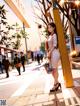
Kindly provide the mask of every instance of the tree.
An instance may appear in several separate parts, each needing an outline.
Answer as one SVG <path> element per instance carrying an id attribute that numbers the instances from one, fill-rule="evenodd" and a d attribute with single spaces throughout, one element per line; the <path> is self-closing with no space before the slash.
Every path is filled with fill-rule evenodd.
<path id="1" fill-rule="evenodd" d="M 35 17 L 38 18 L 47 26 L 47 24 L 53 21 L 53 18 L 51 14 L 51 10 L 50 9 L 52 4 L 50 3 L 52 2 L 49 2 L 46 0 L 47 1 L 43 0 L 35 0 L 37 4 L 38 5 L 34 6 L 33 10 L 34 8 L 34 11 Z M 36 14 L 35 8 L 36 9 L 41 12 L 39 13 L 41 14 Z M 40 24 L 42 23 L 37 23 Z"/>
<path id="2" fill-rule="evenodd" d="M 45 52 L 45 42 L 42 42 L 41 45 L 40 50 L 44 52 Z"/>
<path id="3" fill-rule="evenodd" d="M 55 2 L 55 3 L 59 9 L 62 19 L 62 23 L 64 28 L 64 35 L 66 35 L 66 33 L 69 27 L 69 23 L 71 23 L 71 29 L 72 27 L 73 26 L 78 36 L 80 33 L 80 13 L 77 12 L 80 11 L 80 10 L 75 4 L 75 2 L 65 2 L 65 3 L 61 5 L 61 0 L 54 0 Z M 49 0 L 35 0 L 37 4 L 38 5 L 34 6 L 36 10 L 37 8 L 38 12 L 39 10 L 41 14 L 36 14 L 36 12 L 34 12 L 36 17 L 37 18 L 41 20 L 47 28 L 48 23 L 52 22 L 53 21 L 52 8 L 51 9 L 52 5 L 52 2 Z M 40 23 L 36 22 L 38 23 L 36 24 L 42 24 Z M 75 37 L 71 38 L 74 39 L 74 38 Z M 80 8 L 80 5 L 79 6 Z M 64 20 L 65 19 L 67 20 Z"/>
<path id="4" fill-rule="evenodd" d="M 6 12 L 7 12 L 4 7 L 4 5 L 0 6 L 0 44 L 2 45 L 6 45 L 4 46 L 9 47 L 11 44 L 10 45 L 11 41 L 10 43 L 11 39 L 10 34 L 9 35 L 10 30 L 13 30 L 13 24 L 12 26 L 8 25 L 6 16 Z"/>
<path id="5" fill-rule="evenodd" d="M 5 36 L 5 34 L 9 33 L 8 32 L 3 30 L 2 27 L 3 26 L 7 27 L 5 26 L 7 25 L 6 18 L 6 10 L 4 9 L 4 5 L 3 5 L 1 6 L 0 7 L 0 44 L 5 44 L 4 40 L 8 40 L 7 39 Z"/>
<path id="6" fill-rule="evenodd" d="M 13 49 L 19 49 L 20 45 L 21 47 L 21 41 L 20 43 L 21 38 L 20 29 L 19 28 L 19 24 L 17 23 L 13 25 L 13 32 L 14 32 L 11 36 L 12 41 L 11 39 L 11 45 Z"/>
<path id="7" fill-rule="evenodd" d="M 15 25 L 10 25 L 7 23 L 6 12 L 7 12 L 5 8 L 4 7 L 6 6 L 3 5 L 1 6 L 0 7 L 0 43 L 1 45 L 5 45 L 6 47 L 10 47 L 11 45 L 11 48 L 15 49 L 19 49 L 19 48 L 21 45 L 21 39 L 27 37 L 25 38 L 29 38 L 27 36 L 28 34 L 23 30 L 24 29 L 20 27 L 18 23 L 14 24 Z"/>
<path id="8" fill-rule="evenodd" d="M 15 30 L 13 35 L 11 36 L 12 40 L 11 42 L 13 49 L 19 49 L 21 45 L 21 39 L 26 37 L 28 40 L 28 34 L 27 34 L 25 30 L 24 32 L 24 29 L 20 27 L 18 23 L 17 22 L 14 26 L 14 28 Z"/>
<path id="9" fill-rule="evenodd" d="M 61 5 L 60 2 L 62 0 L 54 0 L 60 11 L 60 13 L 64 14 L 63 15 L 62 22 L 64 25 L 64 16 L 68 19 L 75 29 L 78 35 L 80 31 L 80 27 L 79 29 L 77 23 L 80 16 L 79 12 L 78 14 L 78 10 L 80 6 L 80 4 L 78 8 L 75 4 L 75 2 L 65 2 L 64 5 Z M 35 13 L 34 11 L 36 17 L 40 19 L 41 21 L 42 19 L 42 22 L 46 25 L 51 22 L 53 21 L 53 17 L 51 11 L 52 4 L 50 0 L 34 0 L 37 2 L 37 6 L 35 6 L 35 10 L 36 8 L 37 10 L 42 12 L 41 13 L 40 15 Z M 66 19 L 65 28 L 67 25 L 67 21 Z M 71 15 L 70 13 L 71 11 Z"/>
<path id="10" fill-rule="evenodd" d="M 39 26 L 44 26 L 44 30 L 43 33 L 46 33 L 42 35 L 48 35 L 47 26 L 50 22 L 53 22 L 54 17 L 53 19 L 52 9 L 52 5 L 51 1 L 47 0 L 35 0 L 37 4 L 38 5 L 34 6 L 34 9 L 38 9 L 36 10 L 40 11 L 40 14 L 37 14 L 35 10 L 34 11 L 35 17 L 42 21 L 42 23 L 39 23 L 39 21 L 35 23 L 39 24 L 37 25 Z M 67 22 L 64 22 L 64 15 L 63 13 L 62 22 L 64 29 L 65 36 L 68 29 L 69 25 L 68 27 L 68 20 L 66 19 L 65 21 Z M 60 12 L 62 15 L 61 11 Z M 41 24 L 42 24 L 43 25 L 41 25 Z M 39 28 L 39 27 L 38 26 L 38 28 Z"/>

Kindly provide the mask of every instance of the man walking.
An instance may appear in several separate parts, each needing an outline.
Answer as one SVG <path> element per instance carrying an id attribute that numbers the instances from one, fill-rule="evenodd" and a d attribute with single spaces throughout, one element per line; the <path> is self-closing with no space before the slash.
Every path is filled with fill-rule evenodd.
<path id="1" fill-rule="evenodd" d="M 0 72 L 2 75 L 3 71 L 2 62 L 0 60 Z"/>
<path id="2" fill-rule="evenodd" d="M 14 63 L 14 64 L 19 74 L 20 76 L 21 74 L 21 70 L 20 69 L 21 65 L 21 61 L 17 54 L 15 54 Z"/>
<path id="3" fill-rule="evenodd" d="M 6 78 L 10 77 L 9 76 L 9 67 L 10 63 L 8 59 L 7 60 L 5 55 L 4 58 L 2 61 L 2 63 L 4 67 L 6 74 Z"/>
<path id="4" fill-rule="evenodd" d="M 23 72 L 25 72 L 25 57 L 22 51 L 21 53 L 21 61 L 23 68 Z"/>

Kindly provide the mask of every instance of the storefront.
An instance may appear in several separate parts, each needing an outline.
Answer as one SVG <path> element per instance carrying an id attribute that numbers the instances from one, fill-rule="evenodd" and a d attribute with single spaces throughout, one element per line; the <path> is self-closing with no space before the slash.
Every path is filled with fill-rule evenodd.
<path id="1" fill-rule="evenodd" d="M 0 61 L 2 61 L 4 55 L 8 58 L 11 63 L 14 59 L 14 57 L 15 53 L 20 54 L 21 51 L 13 49 L 10 49 L 0 45 Z"/>

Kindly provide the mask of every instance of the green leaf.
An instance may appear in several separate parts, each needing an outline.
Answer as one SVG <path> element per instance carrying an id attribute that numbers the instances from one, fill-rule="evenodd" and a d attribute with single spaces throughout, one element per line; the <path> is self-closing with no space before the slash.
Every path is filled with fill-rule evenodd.
<path id="1" fill-rule="evenodd" d="M 12 38 L 15 38 L 15 35 L 12 35 Z"/>
<path id="2" fill-rule="evenodd" d="M 17 38 L 21 38 L 21 35 L 19 34 L 17 34 Z"/>
<path id="3" fill-rule="evenodd" d="M 6 19 L 6 18 L 3 14 L 2 19 Z"/>

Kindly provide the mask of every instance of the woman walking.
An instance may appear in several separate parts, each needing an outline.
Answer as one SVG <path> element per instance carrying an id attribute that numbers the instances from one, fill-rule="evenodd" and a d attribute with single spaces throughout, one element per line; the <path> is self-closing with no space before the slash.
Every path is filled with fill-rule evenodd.
<path id="1" fill-rule="evenodd" d="M 61 85 L 58 80 L 58 63 L 60 59 L 60 54 L 58 48 L 58 38 L 56 30 L 56 25 L 54 23 L 51 23 L 48 25 L 48 29 L 49 35 L 47 39 L 47 44 L 46 42 L 47 46 L 46 48 L 47 54 L 47 56 L 52 67 L 52 72 L 51 70 L 52 75 L 54 78 L 54 85 L 52 89 L 49 91 L 52 92 L 57 91 L 60 86 L 61 88 Z"/>

